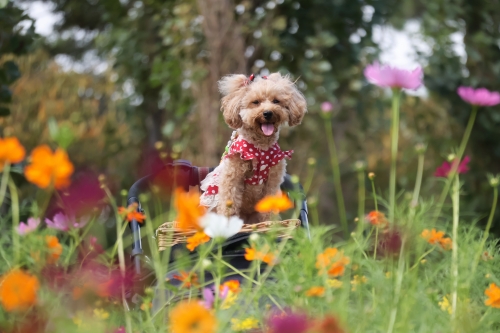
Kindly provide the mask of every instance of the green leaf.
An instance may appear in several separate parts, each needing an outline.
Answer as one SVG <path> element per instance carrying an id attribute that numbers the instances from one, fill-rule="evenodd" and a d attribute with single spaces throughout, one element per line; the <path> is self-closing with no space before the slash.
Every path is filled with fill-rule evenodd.
<path id="1" fill-rule="evenodd" d="M 11 92 L 7 85 L 2 85 L 0 88 L 0 102 L 4 103 L 8 103 L 11 102 L 12 93 Z"/>
<path id="2" fill-rule="evenodd" d="M 17 65 L 12 61 L 8 61 L 4 63 L 3 68 L 5 75 L 6 84 L 10 84 L 17 80 L 21 75 L 21 74 Z"/>

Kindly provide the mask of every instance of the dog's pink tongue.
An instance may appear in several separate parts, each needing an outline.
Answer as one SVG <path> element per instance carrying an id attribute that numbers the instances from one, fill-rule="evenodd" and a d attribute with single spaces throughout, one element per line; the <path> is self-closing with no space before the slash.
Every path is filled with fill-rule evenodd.
<path id="1" fill-rule="evenodd" d="M 272 124 L 267 123 L 263 123 L 262 125 L 261 123 L 261 128 L 263 132 L 266 136 L 269 136 L 273 134 L 274 130 L 274 125 Z"/>

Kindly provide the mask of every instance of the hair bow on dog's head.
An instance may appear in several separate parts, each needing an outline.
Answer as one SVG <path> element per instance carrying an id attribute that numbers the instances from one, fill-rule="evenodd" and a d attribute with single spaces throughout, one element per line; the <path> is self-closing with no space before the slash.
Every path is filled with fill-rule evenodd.
<path id="1" fill-rule="evenodd" d="M 245 85 L 247 85 L 254 81 L 255 77 L 256 76 L 252 73 L 246 81 L 245 80 Z M 267 76 L 262 76 L 263 79 L 267 79 Z"/>

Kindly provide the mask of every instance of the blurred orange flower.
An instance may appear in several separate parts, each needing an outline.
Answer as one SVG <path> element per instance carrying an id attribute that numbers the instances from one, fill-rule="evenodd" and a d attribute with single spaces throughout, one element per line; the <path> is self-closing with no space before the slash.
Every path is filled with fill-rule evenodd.
<path id="1" fill-rule="evenodd" d="M 171 324 L 170 329 L 172 333 L 215 333 L 217 322 L 214 313 L 213 313 L 198 302 L 183 301 L 175 306 L 170 313 L 170 322 Z"/>
<path id="2" fill-rule="evenodd" d="M 260 260 L 268 264 L 273 264 L 275 260 L 275 258 L 274 254 L 265 252 L 258 251 L 254 248 L 253 247 L 251 248 L 246 248 L 245 250 L 245 254 L 244 256 L 246 260 L 251 261 L 256 260 Z"/>
<path id="3" fill-rule="evenodd" d="M 61 255 L 63 250 L 62 246 L 59 242 L 57 237 L 53 236 L 46 236 L 46 240 L 49 251 L 49 254 L 47 258 L 47 263 L 52 264 L 56 263 Z"/>
<path id="4" fill-rule="evenodd" d="M 317 256 L 316 267 L 319 271 L 320 275 L 327 273 L 329 275 L 335 277 L 342 276 L 345 271 L 345 266 L 350 263 L 349 257 L 344 256 L 343 253 L 336 248 L 328 248 L 322 253 Z"/>
<path id="5" fill-rule="evenodd" d="M 187 239 L 187 246 L 186 246 L 190 251 L 194 251 L 194 249 L 200 245 L 209 241 L 210 237 L 203 232 L 202 231 L 198 231 L 192 236 L 188 238 Z"/>
<path id="6" fill-rule="evenodd" d="M 305 295 L 309 297 L 323 297 L 325 292 L 325 287 L 315 286 L 313 287 L 312 287 L 306 291 Z"/>
<path id="7" fill-rule="evenodd" d="M 3 307 L 7 312 L 27 310 L 36 303 L 37 297 L 37 293 L 39 289 L 39 282 L 37 277 L 18 269 L 14 269 L 3 276 L 0 280 L 0 301 Z"/>
<path id="8" fill-rule="evenodd" d="M 198 278 L 197 274 L 184 271 L 179 271 L 180 276 L 177 274 L 173 275 L 173 278 L 182 282 L 181 288 L 183 287 L 190 288 L 190 287 L 198 285 Z"/>
<path id="9" fill-rule="evenodd" d="M 3 170 L 4 166 L 7 162 L 12 163 L 17 163 L 21 162 L 24 158 L 26 153 L 24 148 L 21 144 L 17 138 L 14 137 L 10 138 L 6 138 L 4 139 L 0 138 L 0 172 Z"/>
<path id="10" fill-rule="evenodd" d="M 226 286 L 230 292 L 236 293 L 240 291 L 240 282 L 237 280 L 229 280 L 225 282 L 220 286 L 221 293 Z"/>
<path id="11" fill-rule="evenodd" d="M 266 213 L 271 212 L 275 214 L 285 211 L 291 208 L 293 208 L 293 204 L 286 194 L 281 192 L 273 196 L 267 196 L 260 200 L 255 206 L 255 210 L 262 213 Z"/>
<path id="12" fill-rule="evenodd" d="M 48 145 L 41 145 L 34 149 L 31 154 L 31 164 L 25 168 L 25 175 L 26 179 L 41 188 L 44 189 L 52 185 L 57 189 L 61 189 L 70 185 L 70 178 L 73 173 L 74 169 L 73 165 L 69 159 L 65 150 L 58 148 L 54 153 Z"/>
<path id="13" fill-rule="evenodd" d="M 118 214 L 124 218 L 129 222 L 130 222 L 135 219 L 138 223 L 143 223 L 146 217 L 145 216 L 142 212 L 138 212 L 137 209 L 138 206 L 137 203 L 133 203 L 126 208 L 124 207 L 119 207 L 118 210 Z"/>
<path id="14" fill-rule="evenodd" d="M 200 206 L 200 194 L 194 191 L 189 192 L 185 192 L 182 188 L 177 188 L 174 193 L 175 197 L 174 201 L 174 205 L 178 215 L 177 217 L 178 227 L 183 230 L 194 230 L 202 231 L 203 229 L 199 224 L 199 220 L 205 213 L 205 208 L 202 206 Z"/>
<path id="15" fill-rule="evenodd" d="M 452 242 L 451 238 L 445 238 L 444 235 L 445 234 L 442 230 L 438 232 L 434 227 L 430 232 L 428 229 L 424 229 L 421 235 L 421 237 L 425 239 L 429 244 L 442 246 L 441 247 L 445 250 L 450 250 L 452 247 Z"/>
<path id="16" fill-rule="evenodd" d="M 322 333 L 343 333 L 345 332 L 341 327 L 338 320 L 334 317 L 332 315 L 328 315 L 320 321 L 315 325 L 316 329 L 315 332 Z"/>
<path id="17" fill-rule="evenodd" d="M 495 308 L 500 308 L 500 289 L 495 283 L 491 283 L 488 289 L 485 290 L 485 295 L 489 298 L 485 301 L 485 305 Z"/>
<path id="18" fill-rule="evenodd" d="M 366 221 L 373 225 L 374 226 L 385 226 L 388 224 L 388 220 L 386 218 L 385 214 L 381 212 L 377 211 L 371 211 L 370 213 L 366 215 Z"/>

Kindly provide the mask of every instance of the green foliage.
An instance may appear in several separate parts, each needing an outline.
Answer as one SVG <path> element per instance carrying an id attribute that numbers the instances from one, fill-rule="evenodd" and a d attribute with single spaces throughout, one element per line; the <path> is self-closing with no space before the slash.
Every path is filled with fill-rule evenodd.
<path id="1" fill-rule="evenodd" d="M 14 55 L 18 56 L 27 53 L 30 49 L 36 34 L 35 34 L 32 20 L 21 10 L 14 6 L 9 0 L 4 3 L 0 3 L 0 56 L 9 55 Z M 14 61 L 9 60 L 2 63 L 0 67 L 0 117 L 8 116 L 10 113 L 8 106 L 12 99 L 12 93 L 9 87 L 12 84 L 19 78 L 21 74 L 17 65 Z M 32 21 L 24 32 L 18 24 L 22 21 Z"/>

